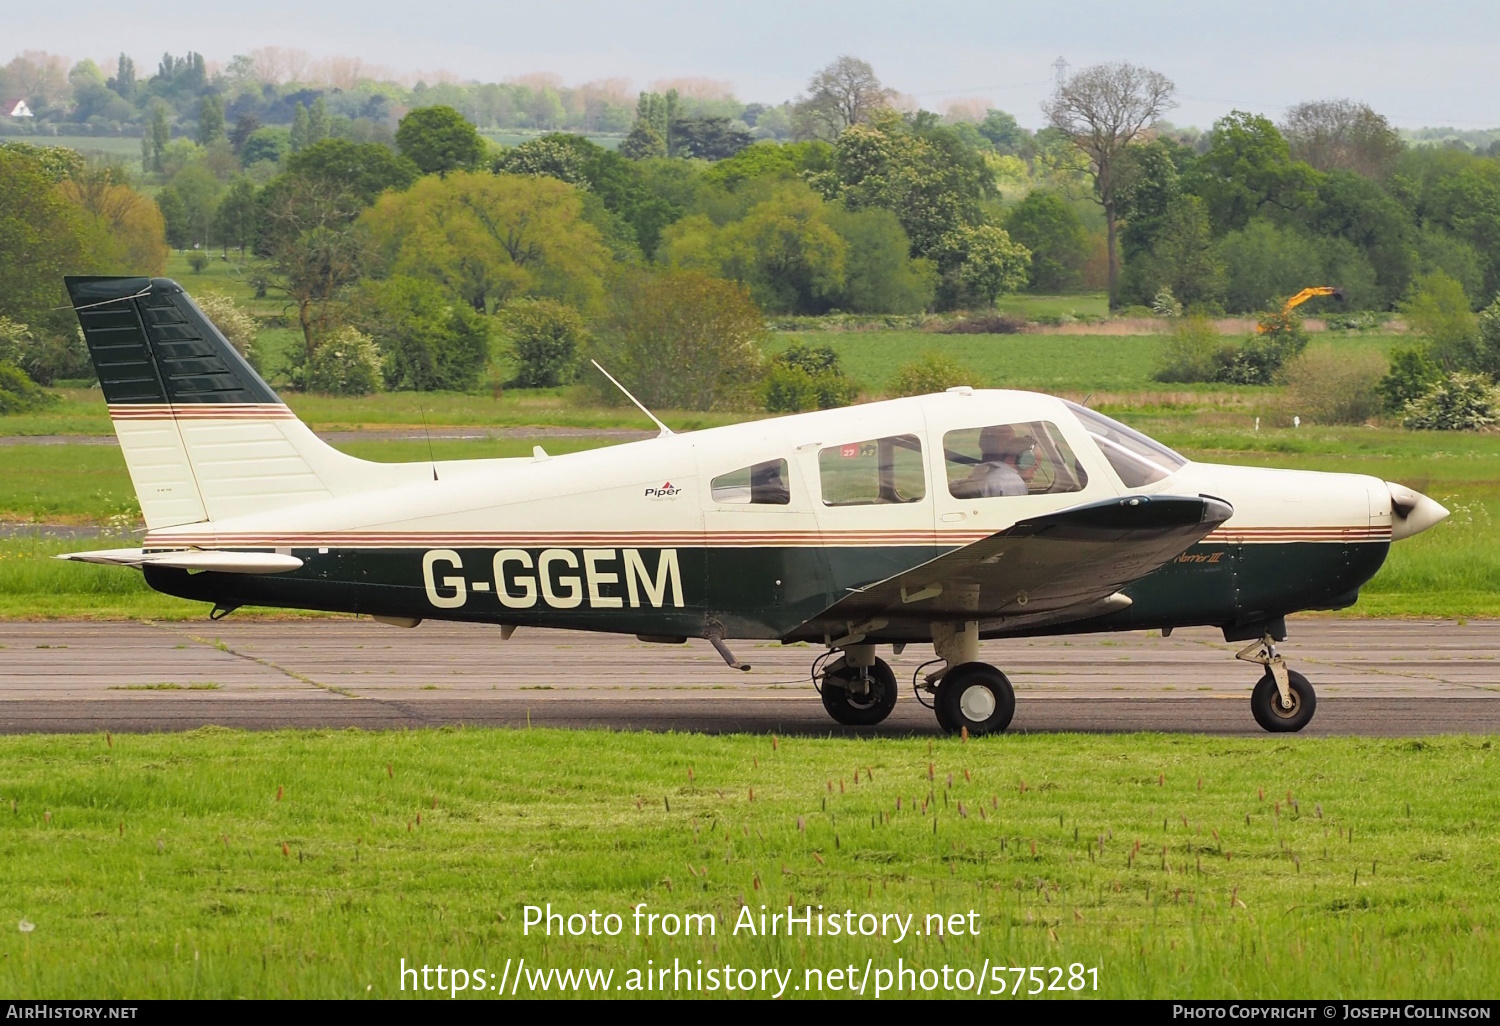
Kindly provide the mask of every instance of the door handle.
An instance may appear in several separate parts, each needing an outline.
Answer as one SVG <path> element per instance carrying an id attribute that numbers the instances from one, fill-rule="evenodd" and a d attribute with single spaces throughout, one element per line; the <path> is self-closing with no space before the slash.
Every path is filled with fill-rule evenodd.
<path id="1" fill-rule="evenodd" d="M 947 523 L 959 522 L 965 519 L 965 514 L 961 512 L 951 512 L 942 514 L 941 521 Z"/>

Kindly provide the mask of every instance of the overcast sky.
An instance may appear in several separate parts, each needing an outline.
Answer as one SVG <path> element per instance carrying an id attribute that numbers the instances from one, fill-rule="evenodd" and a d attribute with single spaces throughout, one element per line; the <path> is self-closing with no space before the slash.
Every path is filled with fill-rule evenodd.
<path id="1" fill-rule="evenodd" d="M 62 4 L 0 0 L 0 63 L 28 48 L 111 62 L 122 49 L 147 73 L 163 53 L 197 50 L 214 62 L 263 46 L 299 47 L 317 57 L 353 56 L 403 72 L 440 69 L 489 82 L 543 70 L 558 73 L 571 85 L 602 77 L 627 77 L 639 88 L 659 78 L 701 76 L 730 81 L 740 99 L 778 102 L 796 95 L 813 71 L 845 52 L 870 61 L 883 81 L 934 110 L 956 97 L 984 96 L 1035 128 L 1059 55 L 1075 69 L 1100 61 L 1127 60 L 1161 71 L 1176 83 L 1180 108 L 1168 115 L 1172 122 L 1205 126 L 1235 106 L 1279 118 L 1282 107 L 1310 98 L 1347 97 L 1368 102 L 1399 126 L 1446 125 L 1467 128 L 1500 127 L 1500 4 L 1493 0 L 1318 0 L 1226 3 L 1221 0 L 1079 0 L 1014 3 L 1007 0 L 535 0 L 269 0 L 196 4 L 75 0 Z"/>

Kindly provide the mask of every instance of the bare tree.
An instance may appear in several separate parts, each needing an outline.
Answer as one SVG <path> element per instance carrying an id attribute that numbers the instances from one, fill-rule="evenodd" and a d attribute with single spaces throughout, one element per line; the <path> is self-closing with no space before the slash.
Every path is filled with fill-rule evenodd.
<path id="1" fill-rule="evenodd" d="M 1323 171 L 1338 169 L 1349 170 L 1370 177 L 1380 177 L 1403 148 L 1402 142 L 1387 120 L 1367 105 L 1344 99 L 1303 102 L 1290 108 L 1281 127 L 1293 157 Z"/>
<path id="2" fill-rule="evenodd" d="M 808 96 L 798 98 L 794 110 L 800 135 L 833 140 L 849 126 L 868 122 L 874 111 L 890 106 L 895 91 L 883 87 L 869 63 L 845 54 L 819 71 L 808 82 Z"/>
<path id="3" fill-rule="evenodd" d="M 1116 217 L 1122 159 L 1127 146 L 1165 111 L 1174 107 L 1174 84 L 1160 73 L 1127 62 L 1092 65 L 1060 83 L 1052 98 L 1041 106 L 1052 126 L 1067 133 L 1089 161 L 1085 169 L 1093 181 L 1096 200 L 1103 207 L 1107 226 L 1108 280 L 1111 303 L 1115 296 L 1118 273 Z"/>

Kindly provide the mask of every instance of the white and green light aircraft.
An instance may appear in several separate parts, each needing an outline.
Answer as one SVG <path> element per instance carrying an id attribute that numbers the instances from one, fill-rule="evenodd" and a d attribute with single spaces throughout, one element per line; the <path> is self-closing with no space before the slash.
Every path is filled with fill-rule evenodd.
<path id="1" fill-rule="evenodd" d="M 139 568 L 157 591 L 212 603 L 217 617 L 245 604 L 362 613 L 402 627 L 433 619 L 499 624 L 502 639 L 521 626 L 633 634 L 651 642 L 709 641 L 732 667 L 731 640 L 807 641 L 826 649 L 813 674 L 828 713 L 842 724 L 875 725 L 892 711 L 900 689 L 879 648 L 931 643 L 936 657 L 912 684 L 946 730 L 981 734 L 1006 729 L 1014 711 L 1014 692 L 1004 673 L 980 659 L 981 639 L 1211 625 L 1247 645 L 1238 657 L 1264 665 L 1250 711 L 1267 731 L 1299 731 L 1314 716 L 1315 689 L 1277 654 L 1288 613 L 1347 607 L 1382 564 L 1391 543 L 1436 525 L 1448 512 L 1428 496 L 1372 477 L 1194 463 L 1133 429 L 1069 401 L 1033 392 L 965 389 L 685 433 L 560 456 L 403 464 L 368 463 L 333 450 L 296 417 L 175 283 L 161 278 L 77 277 L 66 279 L 148 527 L 141 547 L 69 554 L 63 558 Z"/>

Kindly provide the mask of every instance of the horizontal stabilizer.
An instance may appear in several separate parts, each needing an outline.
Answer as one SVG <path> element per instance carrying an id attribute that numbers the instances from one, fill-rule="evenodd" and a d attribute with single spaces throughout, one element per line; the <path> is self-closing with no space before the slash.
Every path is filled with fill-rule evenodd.
<path id="1" fill-rule="evenodd" d="M 211 571 L 225 573 L 256 574 L 282 573 L 298 569 L 304 564 L 302 559 L 288 555 L 264 552 L 196 550 L 156 551 L 150 552 L 137 548 L 116 549 L 60 554 L 56 558 L 73 561 L 135 567 L 154 566 L 199 571 Z"/>

